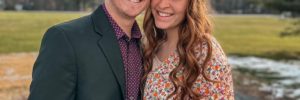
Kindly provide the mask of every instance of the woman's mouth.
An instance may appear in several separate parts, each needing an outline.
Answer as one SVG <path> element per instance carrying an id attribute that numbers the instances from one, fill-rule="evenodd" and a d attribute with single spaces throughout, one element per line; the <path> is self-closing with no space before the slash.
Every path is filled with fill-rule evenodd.
<path id="1" fill-rule="evenodd" d="M 158 15 L 162 17 L 168 17 L 172 16 L 172 14 L 163 12 L 158 11 Z"/>

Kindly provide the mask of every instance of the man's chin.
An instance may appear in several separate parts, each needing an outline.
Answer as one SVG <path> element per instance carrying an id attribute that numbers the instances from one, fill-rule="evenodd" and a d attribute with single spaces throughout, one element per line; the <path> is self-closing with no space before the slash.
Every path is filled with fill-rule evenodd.
<path id="1" fill-rule="evenodd" d="M 129 17 L 134 18 L 141 14 L 143 12 L 128 12 L 125 14 Z"/>
<path id="2" fill-rule="evenodd" d="M 143 0 L 127 0 L 133 3 L 139 3 Z"/>
<path id="3" fill-rule="evenodd" d="M 139 1 L 133 0 L 127 0 L 129 1 L 128 6 L 131 10 L 131 12 L 140 12 L 141 14 L 142 8 L 146 8 L 147 4 L 150 2 L 146 0 L 137 0 Z M 135 1 L 137 2 L 134 2 Z"/>

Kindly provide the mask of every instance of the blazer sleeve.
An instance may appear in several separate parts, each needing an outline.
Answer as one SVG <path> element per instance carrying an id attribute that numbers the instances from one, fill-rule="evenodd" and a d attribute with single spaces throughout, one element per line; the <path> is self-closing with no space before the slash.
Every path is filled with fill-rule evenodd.
<path id="1" fill-rule="evenodd" d="M 76 76 L 76 69 L 75 56 L 74 51 L 70 42 L 70 41 L 62 29 L 56 26 L 55 26 L 48 29 L 44 36 L 42 40 L 40 51 L 37 59 L 33 67 L 32 80 L 30 87 L 30 94 L 28 100 L 75 100 Z"/>

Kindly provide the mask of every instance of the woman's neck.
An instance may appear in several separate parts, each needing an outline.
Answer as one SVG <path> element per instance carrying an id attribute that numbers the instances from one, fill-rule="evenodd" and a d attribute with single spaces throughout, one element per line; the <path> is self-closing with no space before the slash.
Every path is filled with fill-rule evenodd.
<path id="1" fill-rule="evenodd" d="M 178 29 L 174 28 L 175 29 L 170 29 L 164 30 L 167 36 L 167 38 L 165 42 L 159 47 L 159 51 L 157 53 L 157 57 L 162 61 L 163 61 L 169 57 L 170 55 L 171 54 L 176 50 L 178 41 Z"/>
<path id="2" fill-rule="evenodd" d="M 176 46 L 175 47 L 175 49 L 179 40 L 179 28 L 177 27 L 178 28 L 173 28 L 165 30 L 167 37 L 165 44 L 166 45 L 172 47 Z"/>

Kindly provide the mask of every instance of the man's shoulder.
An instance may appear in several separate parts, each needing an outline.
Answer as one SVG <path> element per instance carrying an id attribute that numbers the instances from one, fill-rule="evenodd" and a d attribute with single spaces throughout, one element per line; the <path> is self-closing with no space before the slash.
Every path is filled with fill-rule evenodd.
<path id="1" fill-rule="evenodd" d="M 61 31 L 71 32 L 72 32 L 72 33 L 77 31 L 77 33 L 79 29 L 82 30 L 88 30 L 92 28 L 93 28 L 92 25 L 91 17 L 92 16 L 89 15 L 85 16 L 75 19 L 61 23 L 57 24 L 51 27 L 53 27 L 63 30 Z"/>
<path id="2" fill-rule="evenodd" d="M 88 16 L 84 16 L 79 18 L 68 21 L 51 26 L 46 32 L 45 31 L 44 37 L 51 37 L 55 38 L 63 36 L 69 39 L 71 40 L 69 41 L 76 41 L 81 39 L 79 38 L 88 37 L 94 37 L 95 35 L 94 27 L 91 20 L 91 16 L 89 14 Z"/>

